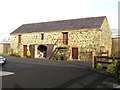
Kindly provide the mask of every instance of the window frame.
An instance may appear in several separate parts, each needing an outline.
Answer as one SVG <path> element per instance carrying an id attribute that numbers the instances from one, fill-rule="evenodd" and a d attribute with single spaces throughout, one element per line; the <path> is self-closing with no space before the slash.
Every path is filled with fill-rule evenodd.
<path id="1" fill-rule="evenodd" d="M 21 35 L 18 35 L 18 43 L 21 43 Z"/>
<path id="2" fill-rule="evenodd" d="M 41 33 L 41 40 L 44 40 L 44 33 Z"/>

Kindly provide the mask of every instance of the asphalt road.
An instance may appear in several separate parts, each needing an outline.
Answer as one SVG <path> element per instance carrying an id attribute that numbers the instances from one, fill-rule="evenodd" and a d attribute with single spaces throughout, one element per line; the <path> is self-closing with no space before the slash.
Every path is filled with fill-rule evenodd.
<path id="1" fill-rule="evenodd" d="M 106 74 L 97 72 L 97 71 L 91 69 L 91 63 L 89 62 L 80 62 L 74 61 L 76 62 L 67 61 L 69 62 L 63 61 L 55 61 L 45 60 L 33 59 L 29 59 L 13 57 L 6 57 L 7 59 L 7 63 L 2 67 L 2 71 L 15 73 L 13 74 L 7 75 L 3 75 L 2 78 L 2 88 L 108 88 L 119 87 L 120 84 L 119 84 L 117 79 Z"/>

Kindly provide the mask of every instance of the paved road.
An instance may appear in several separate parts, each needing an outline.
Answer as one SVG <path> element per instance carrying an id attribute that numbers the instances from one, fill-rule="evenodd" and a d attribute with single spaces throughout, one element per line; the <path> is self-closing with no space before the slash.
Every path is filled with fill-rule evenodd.
<path id="1" fill-rule="evenodd" d="M 54 61 L 46 60 L 32 59 L 28 59 L 12 57 L 5 57 L 8 59 L 6 65 L 3 66 L 2 70 L 7 72 L 11 72 L 15 74 L 13 74 L 2 76 L 2 87 L 5 88 L 112 88 L 119 85 L 116 78 L 114 78 L 106 74 L 102 74 L 91 69 L 91 63 L 89 62 L 74 62 L 68 61 L 70 62 L 62 61 Z"/>

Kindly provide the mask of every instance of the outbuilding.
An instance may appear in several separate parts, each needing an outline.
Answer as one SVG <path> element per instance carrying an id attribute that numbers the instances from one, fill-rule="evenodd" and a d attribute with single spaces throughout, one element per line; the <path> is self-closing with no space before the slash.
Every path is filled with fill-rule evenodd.
<path id="1" fill-rule="evenodd" d="M 8 43 L 4 42 L 1 42 L 0 45 L 0 54 L 8 54 L 6 55 L 10 54 L 10 43 L 6 42 Z"/>
<path id="2" fill-rule="evenodd" d="M 108 51 L 109 57 L 111 54 L 112 43 L 112 39 L 111 35 L 112 35 L 107 18 L 106 16 L 101 16 L 99 17 L 94 17 L 82 18 L 66 20 L 54 21 L 38 23 L 24 24 L 22 25 L 10 34 L 11 38 L 10 37 L 11 50 L 12 48 L 14 53 L 19 53 L 20 56 L 25 57 L 26 57 L 26 53 L 28 48 L 31 52 L 31 56 L 35 58 L 41 58 L 39 57 L 49 58 L 49 59 L 55 56 L 59 50 L 63 50 L 63 52 L 67 52 L 67 55 L 65 56 L 70 56 L 66 59 L 71 60 L 82 60 L 81 58 L 85 57 L 86 59 L 89 58 L 83 54 L 87 53 L 85 54 L 89 56 L 92 54 L 86 52 L 90 52 L 94 50 L 98 55 L 101 50 L 106 51 Z"/>

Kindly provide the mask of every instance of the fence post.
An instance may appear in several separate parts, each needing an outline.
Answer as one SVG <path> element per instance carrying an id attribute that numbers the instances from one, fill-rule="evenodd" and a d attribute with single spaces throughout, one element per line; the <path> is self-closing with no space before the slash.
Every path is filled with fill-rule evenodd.
<path id="1" fill-rule="evenodd" d="M 95 50 L 92 50 L 92 68 L 95 68 L 95 66 L 94 63 L 95 65 L 94 60 L 95 62 L 94 58 L 95 54 Z"/>

